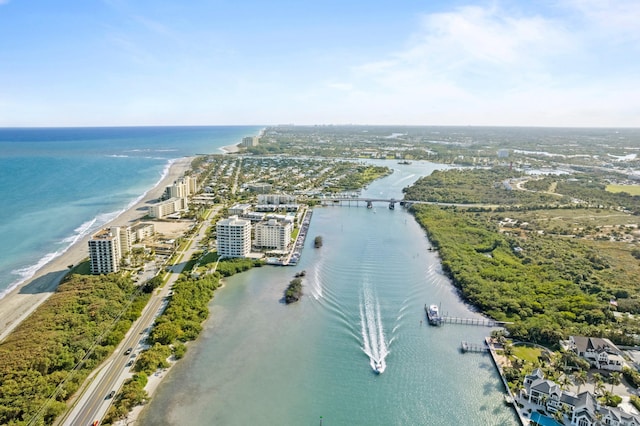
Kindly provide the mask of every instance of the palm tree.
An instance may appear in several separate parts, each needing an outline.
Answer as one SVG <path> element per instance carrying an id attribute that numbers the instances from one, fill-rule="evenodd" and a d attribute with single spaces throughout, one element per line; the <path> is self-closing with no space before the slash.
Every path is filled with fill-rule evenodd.
<path id="1" fill-rule="evenodd" d="M 604 389 L 604 384 L 602 380 L 603 379 L 599 379 L 601 380 L 595 381 L 594 386 L 594 391 L 596 395 L 597 395 L 601 394 Z"/>
<path id="2" fill-rule="evenodd" d="M 580 391 L 581 385 L 586 384 L 588 379 L 587 374 L 584 370 L 579 370 L 581 371 L 574 372 L 573 375 L 574 383 L 577 384 L 578 388 L 577 394 L 578 393 L 579 395 Z"/>
<path id="3" fill-rule="evenodd" d="M 561 390 L 566 390 L 571 383 L 571 381 L 567 375 L 565 374 L 563 374 L 560 378 L 559 382 Z"/>
<path id="4" fill-rule="evenodd" d="M 594 384 L 598 382 L 602 382 L 602 375 L 599 373 L 597 372 L 592 374 L 592 380 L 594 383 Z"/>
<path id="5" fill-rule="evenodd" d="M 609 380 L 611 384 L 611 393 L 613 393 L 613 387 L 620 384 L 622 379 L 622 376 L 620 372 L 614 372 L 612 373 L 611 374 Z"/>

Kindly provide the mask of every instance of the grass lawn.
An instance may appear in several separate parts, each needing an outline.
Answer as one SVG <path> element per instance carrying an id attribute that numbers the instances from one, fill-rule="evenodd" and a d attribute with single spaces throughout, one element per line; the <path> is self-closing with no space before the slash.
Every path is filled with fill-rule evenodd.
<path id="1" fill-rule="evenodd" d="M 606 191 L 616 193 L 621 192 L 625 192 L 631 195 L 640 195 L 640 185 L 627 185 L 611 184 L 606 186 Z"/>
<path id="2" fill-rule="evenodd" d="M 513 346 L 513 355 L 523 360 L 528 361 L 533 363 L 537 361 L 542 352 L 541 348 L 535 347 L 530 347 L 519 345 L 517 346 Z"/>

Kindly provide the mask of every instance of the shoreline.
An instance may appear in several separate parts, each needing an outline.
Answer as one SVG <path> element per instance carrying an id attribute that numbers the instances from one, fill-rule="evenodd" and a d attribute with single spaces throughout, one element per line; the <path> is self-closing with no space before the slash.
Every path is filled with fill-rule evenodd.
<path id="1" fill-rule="evenodd" d="M 157 370 L 153 375 L 147 377 L 147 383 L 144 388 L 147 393 L 148 399 L 151 400 L 154 394 L 162 383 L 164 379 L 172 369 L 180 360 L 175 360 L 172 356 L 169 362 L 169 366 L 165 368 Z M 148 402 L 142 405 L 136 405 L 128 412 L 125 418 L 114 422 L 114 426 L 128 426 L 138 424 L 143 414 L 147 407 Z M 217 292 L 226 286 L 225 279 L 221 278 L 218 286 L 215 291 Z M 184 344 L 188 347 L 191 342 L 187 342 Z"/>
<path id="2" fill-rule="evenodd" d="M 36 271 L 33 276 L 18 285 L 5 294 L 0 300 L 0 342 L 6 338 L 10 333 L 56 290 L 59 283 L 69 271 L 68 265 L 77 265 L 88 257 L 88 243 L 92 232 L 79 239 L 67 248 L 65 252 L 47 262 Z M 158 198 L 167 186 L 180 177 L 190 168 L 193 157 L 183 157 L 171 161 L 168 170 L 154 186 L 129 205 L 114 218 L 101 227 L 120 226 L 137 221 L 146 215 L 149 202 Z"/>
<path id="3" fill-rule="evenodd" d="M 234 144 L 225 146 L 218 148 L 225 154 L 234 154 L 239 152 L 239 144 Z"/>

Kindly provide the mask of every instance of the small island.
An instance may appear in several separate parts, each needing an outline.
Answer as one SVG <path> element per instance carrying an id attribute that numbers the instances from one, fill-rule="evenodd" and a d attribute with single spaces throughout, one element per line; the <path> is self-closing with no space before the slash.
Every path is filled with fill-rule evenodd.
<path id="1" fill-rule="evenodd" d="M 314 246 L 315 248 L 319 248 L 322 247 L 323 243 L 323 239 L 322 236 L 316 236 L 314 240 Z"/>
<path id="2" fill-rule="evenodd" d="M 302 295 L 302 278 L 298 276 L 292 280 L 289 284 L 285 293 L 285 303 L 288 304 L 299 301 Z"/>

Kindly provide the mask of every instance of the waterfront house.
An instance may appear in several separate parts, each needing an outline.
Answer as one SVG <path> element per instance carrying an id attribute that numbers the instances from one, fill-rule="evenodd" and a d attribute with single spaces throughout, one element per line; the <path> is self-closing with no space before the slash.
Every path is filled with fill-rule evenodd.
<path id="1" fill-rule="evenodd" d="M 524 389 L 520 392 L 519 402 L 528 406 L 532 409 L 542 410 L 549 414 L 559 411 L 566 413 L 566 417 L 572 426 L 593 426 L 597 425 L 624 426 L 640 426 L 640 416 L 627 413 L 617 408 L 601 406 L 594 395 L 590 391 L 585 391 L 577 395 L 571 392 L 560 389 L 559 385 L 552 381 L 544 378 L 542 370 L 538 368 L 524 378 Z"/>
<path id="2" fill-rule="evenodd" d="M 570 336 L 568 340 L 559 342 L 565 350 L 571 350 L 588 361 L 594 368 L 603 370 L 616 371 L 622 371 L 625 364 L 621 351 L 610 340 L 605 338 L 578 336 Z"/>

